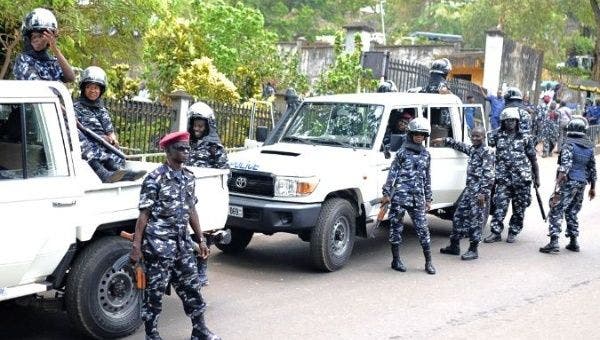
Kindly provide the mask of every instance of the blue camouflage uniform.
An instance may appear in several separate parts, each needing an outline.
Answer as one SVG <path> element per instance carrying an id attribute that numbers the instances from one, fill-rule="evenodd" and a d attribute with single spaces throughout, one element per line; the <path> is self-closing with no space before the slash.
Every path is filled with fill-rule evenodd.
<path id="1" fill-rule="evenodd" d="M 540 132 L 539 136 L 543 144 L 543 154 L 550 156 L 554 147 L 558 140 L 559 134 L 559 127 L 558 122 L 551 119 L 549 114 L 550 112 L 548 108 L 540 114 Z"/>
<path id="2" fill-rule="evenodd" d="M 559 164 L 558 171 L 567 174 L 566 181 L 562 183 L 558 191 L 559 199 L 556 205 L 551 207 L 549 214 L 549 236 L 559 236 L 561 232 L 561 226 L 563 215 L 565 216 L 567 226 L 566 237 L 579 237 L 577 213 L 581 210 L 585 188 L 588 183 L 595 183 L 597 178 L 595 158 L 593 146 L 581 143 L 581 139 L 570 138 L 568 137 L 562 149 L 559 158 Z"/>
<path id="3" fill-rule="evenodd" d="M 445 90 L 450 91 L 450 88 L 446 80 L 442 75 L 438 74 L 431 74 L 429 83 L 419 92 L 424 93 L 432 93 L 439 94 L 440 92 Z M 440 124 L 445 127 L 451 127 L 452 123 L 450 113 L 447 108 L 442 108 L 440 120 Z"/>
<path id="4" fill-rule="evenodd" d="M 389 171 L 386 182 L 382 189 L 383 195 L 389 197 L 391 201 L 389 216 L 391 224 L 389 238 L 390 244 L 401 244 L 403 228 L 402 220 L 406 211 L 413 221 L 414 227 L 423 249 L 430 249 L 430 235 L 425 211 L 426 203 L 432 201 L 431 178 L 430 169 L 431 157 L 428 151 L 423 147 L 407 141 L 397 153 Z M 393 185 L 396 189 L 394 195 L 390 197 Z"/>
<path id="5" fill-rule="evenodd" d="M 84 98 L 80 98 L 74 105 L 74 111 L 79 122 L 84 126 L 101 137 L 114 132 L 114 130 L 108 110 L 102 104 L 101 100 L 97 100 L 96 102 L 92 102 Z M 120 166 L 124 166 L 125 160 L 110 152 L 103 146 L 99 143 L 89 138 L 79 131 L 79 137 L 81 145 L 83 159 L 88 160 L 95 159 L 102 162 L 111 159 Z"/>
<path id="6" fill-rule="evenodd" d="M 185 168 L 179 171 L 174 170 L 163 164 L 147 176 L 143 182 L 140 197 L 139 210 L 148 209 L 150 213 L 148 223 L 145 229 L 142 245 L 142 252 L 146 267 L 147 286 L 142 307 L 142 318 L 145 322 L 146 336 L 151 339 L 158 338 L 157 324 L 159 315 L 162 309 L 162 298 L 168 284 L 171 283 L 182 301 L 186 315 L 191 318 L 193 326 L 192 339 L 201 338 L 200 331 L 206 305 L 200 292 L 201 285 L 198 275 L 196 259 L 193 252 L 192 241 L 187 228 L 191 209 L 196 205 L 194 174 Z"/>
<path id="7" fill-rule="evenodd" d="M 491 229 L 493 233 L 500 234 L 504 228 L 503 221 L 507 213 L 509 203 L 512 201 L 512 215 L 509 224 L 509 232 L 515 236 L 522 230 L 525 210 L 531 203 L 531 186 L 533 178 L 532 167 L 529 157 L 535 158 L 536 154 L 533 136 L 518 131 L 512 135 L 502 130 L 497 130 L 489 139 L 489 145 L 496 147 L 496 185 L 493 199 L 493 207 Z"/>
<path id="8" fill-rule="evenodd" d="M 30 51 L 30 52 L 22 53 L 17 56 L 13 68 L 13 75 L 16 80 L 35 80 L 64 81 L 64 74 L 56 58 L 48 55 L 46 51 L 40 52 Z"/>
<path id="9" fill-rule="evenodd" d="M 444 138 L 445 145 L 465 154 L 469 156 L 467 171 L 466 187 L 462 194 L 453 218 L 453 228 L 450 238 L 457 240 L 464 237 L 469 236 L 471 242 L 480 242 L 483 225 L 487 220 L 487 211 L 486 206 L 480 206 L 478 200 L 478 195 L 482 194 L 486 196 L 486 204 L 488 206 L 495 175 L 494 163 L 495 161 L 493 152 L 490 148 L 483 145 L 477 146 L 468 145 L 450 138 Z"/>

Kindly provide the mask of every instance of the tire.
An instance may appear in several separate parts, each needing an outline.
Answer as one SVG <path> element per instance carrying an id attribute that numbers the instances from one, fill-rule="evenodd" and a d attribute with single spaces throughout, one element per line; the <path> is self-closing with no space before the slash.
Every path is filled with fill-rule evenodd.
<path id="1" fill-rule="evenodd" d="M 348 260 L 352 252 L 355 238 L 355 232 L 356 214 L 351 204 L 346 200 L 338 198 L 334 198 L 324 202 L 315 227 L 311 233 L 310 248 L 311 259 L 316 268 L 322 271 L 331 272 L 340 269 Z"/>
<path id="2" fill-rule="evenodd" d="M 236 228 L 231 228 L 231 240 L 229 243 L 225 244 L 216 243 L 215 246 L 223 252 L 229 254 L 233 254 L 240 253 L 245 250 L 245 249 L 250 242 L 253 236 L 253 232 L 248 230 Z"/>
<path id="3" fill-rule="evenodd" d="M 95 338 L 119 338 L 134 333 L 141 324 L 141 309 L 142 293 L 135 288 L 134 280 L 127 268 L 129 264 L 129 254 L 131 250 L 131 242 L 115 236 L 102 238 L 88 245 L 76 258 L 67 279 L 65 298 L 65 302 L 68 315 L 72 323 L 80 332 Z"/>

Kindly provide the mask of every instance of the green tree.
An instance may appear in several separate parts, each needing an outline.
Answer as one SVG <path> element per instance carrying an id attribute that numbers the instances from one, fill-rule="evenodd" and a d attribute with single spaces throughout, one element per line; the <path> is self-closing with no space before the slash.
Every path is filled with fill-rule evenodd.
<path id="1" fill-rule="evenodd" d="M 219 72 L 213 64 L 211 59 L 203 56 L 202 58 L 193 60 L 188 68 L 182 68 L 174 82 L 173 88 L 183 90 L 195 97 L 197 99 L 231 103 L 239 101 L 240 97 L 234 84 L 223 74 Z"/>
<path id="2" fill-rule="evenodd" d="M 10 73 L 9 65 L 21 48 L 22 39 L 20 29 L 22 20 L 28 12 L 37 7 L 44 7 L 50 9 L 57 18 L 59 26 L 59 36 L 58 43 L 60 49 L 73 66 L 84 68 L 90 65 L 96 65 L 108 69 L 112 64 L 125 62 L 133 65 L 138 64 L 141 57 L 141 38 L 148 28 L 149 20 L 154 14 L 163 12 L 166 7 L 163 0 L 135 0 L 91 1 L 85 5 L 80 5 L 78 1 L 56 0 L 52 1 L 36 0 L 22 0 L 17 3 L 13 0 L 0 0 L 0 41 L 2 49 L 2 56 L 0 72 L 0 78 L 7 78 Z"/>
<path id="3" fill-rule="evenodd" d="M 333 64 L 330 69 L 323 73 L 315 85 L 315 89 L 318 94 L 341 93 L 350 93 L 374 90 L 377 85 L 377 81 L 373 79 L 371 70 L 362 68 L 360 61 L 362 44 L 360 35 L 355 35 L 355 50 L 351 53 L 343 52 L 342 33 L 337 33 L 335 43 L 335 59 Z"/>

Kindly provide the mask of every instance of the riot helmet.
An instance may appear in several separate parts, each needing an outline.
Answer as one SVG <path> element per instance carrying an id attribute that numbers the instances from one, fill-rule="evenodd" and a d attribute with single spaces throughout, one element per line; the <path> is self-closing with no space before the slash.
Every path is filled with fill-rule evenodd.
<path id="1" fill-rule="evenodd" d="M 523 100 L 523 96 L 521 90 L 516 87 L 509 87 L 506 92 L 504 96 L 504 99 L 509 101 L 516 100 Z"/>
<path id="2" fill-rule="evenodd" d="M 201 119 L 205 121 L 205 129 L 203 136 L 209 135 L 211 128 L 211 123 L 214 123 L 215 119 L 214 111 L 210 106 L 203 102 L 199 101 L 190 106 L 188 110 L 188 120 L 187 129 L 193 139 L 195 139 L 194 126 L 194 120 Z"/>
<path id="3" fill-rule="evenodd" d="M 573 117 L 566 126 L 567 136 L 573 137 L 581 137 L 585 136 L 588 128 L 588 124 L 587 120 L 583 117 L 579 116 L 575 117 Z"/>
<path id="4" fill-rule="evenodd" d="M 378 93 L 397 92 L 398 92 L 398 90 L 394 82 L 390 80 L 386 80 L 381 83 L 380 84 L 377 90 Z"/>
<path id="5" fill-rule="evenodd" d="M 425 118 L 421 117 L 417 117 L 410 121 L 408 125 L 408 129 L 409 133 L 413 134 L 417 133 L 421 133 L 426 135 L 429 136 L 431 132 L 431 129 L 429 121 Z"/>
<path id="6" fill-rule="evenodd" d="M 508 107 L 503 110 L 500 115 L 500 121 L 502 121 L 510 119 L 520 120 L 520 116 L 519 109 L 516 107 Z"/>
<path id="7" fill-rule="evenodd" d="M 22 33 L 23 37 L 27 37 L 31 33 L 35 31 L 44 31 L 49 30 L 56 34 L 58 27 L 56 18 L 52 12 L 44 8 L 37 8 L 27 14 L 23 21 L 21 28 Z"/>
<path id="8" fill-rule="evenodd" d="M 100 88 L 103 94 L 105 90 L 107 85 L 107 77 L 105 72 L 102 68 L 95 66 L 91 66 L 87 68 L 82 72 L 79 88 L 82 92 L 85 90 L 85 86 L 92 83 L 98 85 Z"/>
<path id="9" fill-rule="evenodd" d="M 450 62 L 447 58 L 441 58 L 443 59 L 438 59 L 434 61 L 433 62 L 430 71 L 430 73 L 440 74 L 445 76 L 446 75 L 452 70 L 452 66 Z"/>

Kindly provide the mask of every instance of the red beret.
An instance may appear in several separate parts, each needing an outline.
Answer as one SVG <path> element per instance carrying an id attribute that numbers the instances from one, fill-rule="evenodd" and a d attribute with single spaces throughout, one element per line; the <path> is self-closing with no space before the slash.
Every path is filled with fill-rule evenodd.
<path id="1" fill-rule="evenodd" d="M 190 139 L 190 135 L 187 131 L 183 131 L 181 132 L 176 132 L 170 133 L 166 135 L 160 140 L 159 145 L 163 149 L 176 142 L 183 141 L 189 141 Z"/>

